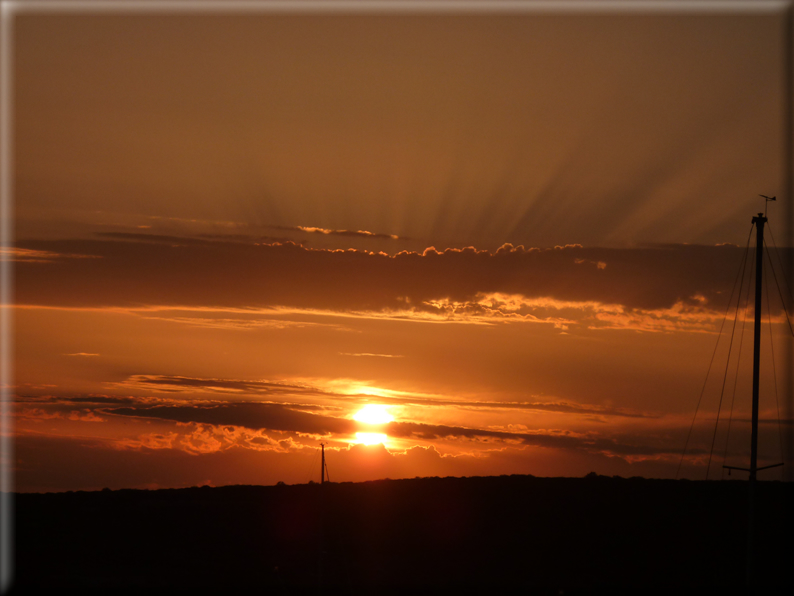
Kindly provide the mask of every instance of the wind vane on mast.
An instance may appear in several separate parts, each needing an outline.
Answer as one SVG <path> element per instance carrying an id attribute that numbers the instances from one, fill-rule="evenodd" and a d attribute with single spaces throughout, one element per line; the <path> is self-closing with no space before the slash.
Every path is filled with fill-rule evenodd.
<path id="1" fill-rule="evenodd" d="M 769 201 L 776 201 L 776 196 L 770 197 L 769 197 L 765 195 L 759 194 L 760 197 L 765 198 L 765 204 L 764 217 L 766 217 L 767 206 Z"/>

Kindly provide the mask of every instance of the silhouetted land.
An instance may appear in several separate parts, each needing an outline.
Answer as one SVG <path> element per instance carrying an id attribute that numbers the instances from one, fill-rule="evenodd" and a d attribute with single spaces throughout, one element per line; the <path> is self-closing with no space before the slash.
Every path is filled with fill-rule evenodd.
<path id="1" fill-rule="evenodd" d="M 746 482 L 702 482 L 594 477 L 576 478 L 499 477 L 441 478 L 265 487 L 243 486 L 146 491 L 132 490 L 15 495 L 18 592 L 30 592 L 71 587 L 84 594 L 148 593 L 353 594 L 515 594 L 658 593 L 700 592 L 707 587 L 741 594 L 746 557 Z M 781 592 L 793 586 L 794 483 L 762 482 L 758 485 L 759 519 L 758 575 L 765 588 L 758 593 Z"/>

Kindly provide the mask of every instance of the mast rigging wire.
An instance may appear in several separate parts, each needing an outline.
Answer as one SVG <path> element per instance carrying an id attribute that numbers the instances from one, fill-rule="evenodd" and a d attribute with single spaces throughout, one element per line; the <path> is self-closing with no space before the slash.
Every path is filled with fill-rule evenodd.
<path id="1" fill-rule="evenodd" d="M 706 385 L 714 360 L 727 316 L 730 310 L 733 297 L 740 274 L 745 270 L 752 230 L 755 225 L 753 222 L 748 237 L 744 257 L 741 265 L 736 277 L 726 311 L 721 324 L 717 340 L 700 394 L 694 415 L 687 436 L 680 460 L 677 469 L 675 478 L 678 478 L 694 425 L 705 390 Z"/>
<path id="2" fill-rule="evenodd" d="M 794 335 L 794 328 L 792 325 L 787 307 L 786 306 L 786 302 L 779 284 L 775 270 L 774 266 L 771 267 L 774 279 L 780 295 L 783 308 L 790 331 L 793 337 Z M 782 268 L 782 261 L 778 255 L 777 255 L 780 262 Z M 769 259 L 771 264 L 771 256 Z M 767 242 L 764 242 L 765 247 Z M 784 276 L 784 283 L 786 283 Z M 774 244 L 774 237 L 773 242 Z"/>
<path id="3" fill-rule="evenodd" d="M 766 285 L 767 309 L 770 340 L 771 356 L 775 394 L 779 441 L 780 455 L 780 461 L 784 462 L 783 453 L 783 443 L 778 394 L 778 389 L 776 377 L 776 369 L 774 351 L 774 341 L 772 329 L 770 300 L 768 286 L 768 275 L 765 279 Z M 783 466 L 781 466 L 781 479 L 783 479 Z M 770 268 L 772 267 L 772 262 L 769 258 Z M 783 298 L 781 295 L 781 301 Z"/>
<path id="4" fill-rule="evenodd" d="M 726 434 L 725 445 L 723 456 L 723 466 L 720 479 L 724 479 L 725 465 L 727 461 L 727 456 L 730 432 L 732 424 L 732 415 L 734 407 L 738 381 L 743 342 L 744 331 L 746 327 L 747 319 L 747 312 L 749 305 L 749 301 L 751 284 L 748 284 L 743 313 L 743 322 L 741 330 L 739 348 L 737 357 L 736 372 L 734 378 L 734 382 L 727 430 Z M 752 278 L 752 274 L 754 269 L 754 261 L 752 261 L 749 278 Z M 738 298 L 741 300 L 741 296 Z"/>
<path id="5" fill-rule="evenodd" d="M 314 454 L 314 456 L 312 457 L 310 465 L 308 469 L 308 473 L 309 481 L 311 481 L 314 479 L 312 477 L 314 472 L 313 471 L 315 468 L 316 462 L 319 456 L 319 450 L 317 450 Z"/>
<path id="6" fill-rule="evenodd" d="M 784 266 L 776 244 L 773 232 L 771 225 L 767 221 L 767 229 L 769 230 L 775 254 L 781 271 L 785 271 L 786 269 Z M 783 275 L 782 277 L 787 290 L 789 298 L 792 298 L 792 293 L 791 288 L 788 284 L 787 278 Z"/>
<path id="7" fill-rule="evenodd" d="M 729 345 L 725 370 L 721 389 L 717 415 L 714 428 L 706 474 L 706 481 L 708 479 L 710 468 L 710 464 L 712 460 L 720 418 L 721 410 L 727 379 L 732 349 L 741 301 L 741 290 L 744 279 L 744 267 L 739 288 L 739 292 Z M 737 359 L 737 374 L 738 372 L 738 357 Z M 751 272 L 750 279 L 752 276 L 752 264 L 751 267 Z"/>

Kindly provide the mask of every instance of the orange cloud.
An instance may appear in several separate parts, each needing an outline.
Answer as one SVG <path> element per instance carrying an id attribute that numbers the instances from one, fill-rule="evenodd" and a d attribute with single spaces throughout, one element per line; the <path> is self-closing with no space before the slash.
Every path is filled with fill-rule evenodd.
<path id="1" fill-rule="evenodd" d="M 401 238 L 397 235 L 380 233 L 375 233 L 364 230 L 358 230 L 356 231 L 340 229 L 341 230 L 304 226 L 296 226 L 294 227 L 277 227 L 277 229 L 298 231 L 308 233 L 317 233 L 325 235 L 331 235 L 353 237 L 375 238 L 382 239 L 389 239 L 396 240 Z"/>
<path id="2" fill-rule="evenodd" d="M 0 261 L 7 261 L 23 263 L 51 263 L 58 259 L 71 258 L 98 258 L 100 255 L 90 255 L 63 253 L 45 250 L 28 249 L 17 247 L 0 247 Z"/>

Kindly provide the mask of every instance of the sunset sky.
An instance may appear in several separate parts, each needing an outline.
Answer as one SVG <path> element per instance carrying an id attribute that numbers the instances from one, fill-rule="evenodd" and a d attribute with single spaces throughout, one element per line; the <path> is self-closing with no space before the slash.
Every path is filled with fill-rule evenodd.
<path id="1" fill-rule="evenodd" d="M 14 268 L 14 409 L 8 413 L 15 439 L 13 470 L 19 492 L 319 481 L 319 442 L 325 441 L 330 480 L 516 474 L 674 477 L 756 213 L 765 209 L 759 193 L 783 197 L 782 2 L 700 3 L 701 9 L 614 9 L 482 11 L 375 9 L 354 10 L 177 9 L 149 11 L 18 8 L 13 16 L 14 246 L 2 252 Z M 770 280 L 771 325 L 764 325 L 760 466 L 781 460 L 777 410 L 788 417 L 786 323 L 776 288 Z M 728 345 L 720 343 L 681 474 L 705 478 Z M 745 328 L 727 463 L 748 466 L 751 328 Z M 770 227 L 782 256 L 790 252 L 784 200 L 769 204 Z M 710 478 L 720 478 L 727 426 L 720 424 Z M 770 326 L 776 361 L 777 403 L 770 348 Z M 734 390 L 730 369 L 722 416 Z"/>

